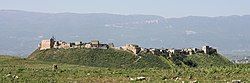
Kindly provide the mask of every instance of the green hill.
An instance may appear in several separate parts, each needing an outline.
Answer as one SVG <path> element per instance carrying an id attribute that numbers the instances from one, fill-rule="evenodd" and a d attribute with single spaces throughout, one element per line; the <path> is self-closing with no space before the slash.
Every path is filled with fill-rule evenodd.
<path id="1" fill-rule="evenodd" d="M 171 64 L 168 64 L 157 56 L 151 55 L 143 55 L 140 57 L 133 54 L 129 52 L 125 51 L 110 49 L 105 50 L 101 49 L 88 49 L 80 48 L 82 49 L 77 48 L 75 49 L 55 49 L 45 50 L 39 51 L 41 50 L 37 50 L 31 54 L 31 55 L 27 58 L 36 60 L 49 61 L 56 62 L 73 64 L 89 66 L 97 67 L 101 67 L 120 68 L 163 68 L 167 68 L 171 67 Z"/>
<path id="2" fill-rule="evenodd" d="M 184 67 L 210 67 L 215 66 L 217 67 L 222 66 L 226 66 L 233 65 L 233 63 L 231 62 L 226 58 L 221 55 L 216 53 L 217 54 L 210 54 L 212 55 L 204 54 L 196 54 L 188 56 L 186 56 L 176 55 L 170 58 L 177 66 Z"/>
<path id="3" fill-rule="evenodd" d="M 120 50 L 109 49 L 105 50 L 101 49 L 90 49 L 80 48 L 77 48 L 73 49 L 60 49 L 38 50 L 34 51 L 28 58 L 30 59 L 37 60 L 53 62 L 65 63 L 81 65 L 97 67 L 119 68 L 164 68 L 185 67 L 203 67 L 218 66 L 231 65 L 232 63 L 228 60 L 222 56 L 218 54 L 209 55 L 203 54 L 197 54 L 189 56 L 184 56 L 176 55 L 172 57 L 167 57 L 154 55 L 149 53 L 145 54 L 139 54 L 139 56 L 137 56 L 129 52 Z"/>
<path id="4" fill-rule="evenodd" d="M 188 65 L 191 66 L 203 67 L 218 66 L 226 66 L 233 65 L 233 63 L 231 62 L 226 58 L 219 54 L 214 54 L 210 55 L 204 54 L 194 54 L 196 55 L 189 56 L 185 58 L 184 58 L 183 62 Z"/>
<path id="5" fill-rule="evenodd" d="M 250 82 L 250 64 L 240 64 L 223 67 L 216 67 L 198 68 L 200 67 L 195 68 L 191 67 L 192 68 L 172 68 L 168 69 L 150 68 L 135 69 L 125 68 L 114 68 L 94 67 L 90 67 L 86 66 L 69 64 L 53 62 L 45 61 L 32 60 L 24 58 L 13 57 L 7 56 L 0 56 L 0 83 L 38 83 L 36 82 L 45 83 L 94 83 L 117 83 L 121 82 L 124 83 L 133 82 L 138 83 L 136 82 L 142 83 L 140 82 L 147 83 L 162 83 L 166 82 L 171 83 L 179 83 L 183 82 L 188 83 L 195 81 L 203 83 L 223 83 L 230 82 L 233 80 L 240 80 L 247 83 Z M 142 76 L 147 78 L 142 81 L 131 80 L 131 78 L 141 77 Z M 160 56 L 156 59 L 161 59 L 165 63 L 172 64 L 174 63 L 168 62 L 164 57 Z M 154 56 L 147 55 L 151 56 L 138 61 L 144 63 Z M 57 70 L 53 70 L 53 65 L 55 64 L 59 65 Z M 177 77 L 181 79 L 172 79 Z M 139 66 L 139 62 L 138 64 L 133 64 Z"/>

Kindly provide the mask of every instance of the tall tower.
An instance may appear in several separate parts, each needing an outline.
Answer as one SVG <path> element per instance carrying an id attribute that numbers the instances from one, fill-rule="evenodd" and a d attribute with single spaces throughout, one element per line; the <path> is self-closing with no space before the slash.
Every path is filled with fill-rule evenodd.
<path id="1" fill-rule="evenodd" d="M 53 37 L 51 38 L 46 40 L 42 40 L 40 44 L 40 50 L 44 50 L 53 48 L 55 43 L 55 38 Z"/>
<path id="2" fill-rule="evenodd" d="M 209 46 L 203 46 L 202 49 L 206 55 L 207 54 L 209 53 Z"/>

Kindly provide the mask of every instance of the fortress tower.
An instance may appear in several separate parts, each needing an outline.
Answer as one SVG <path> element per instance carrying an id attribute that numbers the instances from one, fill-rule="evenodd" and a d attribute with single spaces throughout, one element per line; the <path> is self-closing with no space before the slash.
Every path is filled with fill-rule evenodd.
<path id="1" fill-rule="evenodd" d="M 46 40 L 42 40 L 40 44 L 40 50 L 44 50 L 53 48 L 55 43 L 55 38 L 53 37 L 50 39 Z"/>

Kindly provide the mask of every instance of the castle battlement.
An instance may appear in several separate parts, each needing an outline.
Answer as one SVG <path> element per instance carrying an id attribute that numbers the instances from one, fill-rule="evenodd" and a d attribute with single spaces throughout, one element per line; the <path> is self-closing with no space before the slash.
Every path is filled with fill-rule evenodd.
<path id="1" fill-rule="evenodd" d="M 112 49 L 123 50 L 131 52 L 137 55 L 137 54 L 142 53 L 151 53 L 155 55 L 165 55 L 170 57 L 175 54 L 184 55 L 190 55 L 199 53 L 210 54 L 217 53 L 217 49 L 215 49 L 210 46 L 203 46 L 201 49 L 197 48 L 190 48 L 176 49 L 172 48 L 168 49 L 162 48 L 161 49 L 155 48 L 145 48 L 138 46 L 140 45 L 132 44 L 127 44 L 123 46 L 119 47 L 115 47 L 113 43 L 105 44 L 100 43 L 100 41 L 96 40 L 92 40 L 91 42 L 85 43 L 84 43 L 80 41 L 76 42 L 72 42 L 68 43 L 64 41 L 56 41 L 55 38 L 51 38 L 51 39 L 42 40 L 40 44 L 39 45 L 39 49 L 42 50 L 50 49 L 54 48 L 58 49 L 61 48 L 65 49 L 76 48 L 83 48 L 100 49 Z"/>

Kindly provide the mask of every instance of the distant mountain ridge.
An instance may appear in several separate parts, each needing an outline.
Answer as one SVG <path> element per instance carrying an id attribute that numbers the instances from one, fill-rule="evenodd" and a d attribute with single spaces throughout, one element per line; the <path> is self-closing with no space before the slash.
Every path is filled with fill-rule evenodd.
<path id="1" fill-rule="evenodd" d="M 235 51 L 242 51 L 250 49 L 249 43 L 250 39 L 248 31 L 250 31 L 250 15 L 238 16 L 205 17 L 192 16 L 180 18 L 165 18 L 160 16 L 150 15 L 121 15 L 101 13 L 78 14 L 76 13 L 45 13 L 31 12 L 12 10 L 0 10 L 0 54 L 18 55 L 22 55 L 26 56 L 36 49 L 37 45 L 40 40 L 54 36 L 59 39 L 62 39 L 68 41 L 76 41 L 80 40 L 85 41 L 96 39 L 100 40 L 104 42 L 112 42 L 116 45 L 123 45 L 127 43 L 134 43 L 144 47 L 158 47 L 172 48 L 195 47 L 203 45 L 209 45 L 217 47 L 223 53 L 229 53 Z"/>

